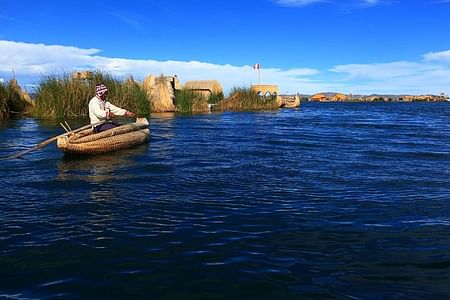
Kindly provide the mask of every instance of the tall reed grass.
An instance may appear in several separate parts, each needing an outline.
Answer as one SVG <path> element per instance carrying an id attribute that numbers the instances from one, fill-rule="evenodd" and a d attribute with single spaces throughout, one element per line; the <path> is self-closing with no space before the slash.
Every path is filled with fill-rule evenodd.
<path id="1" fill-rule="evenodd" d="M 6 85 L 2 82 L 0 82 L 0 120 L 1 120 L 8 117 L 7 94 L 7 90 Z"/>
<path id="2" fill-rule="evenodd" d="M 266 110 L 271 110 L 276 109 L 280 106 L 278 105 L 276 96 L 270 96 L 268 97 L 259 95 L 254 91 L 250 88 L 244 87 L 236 87 L 232 89 L 229 97 L 225 99 L 221 100 L 217 103 L 216 109 L 222 111 L 243 111 Z"/>
<path id="3" fill-rule="evenodd" d="M 213 93 L 209 96 L 208 101 L 209 104 L 216 104 L 220 101 L 224 99 L 224 95 L 223 92 L 219 92 L 217 93 Z"/>
<path id="4" fill-rule="evenodd" d="M 177 112 L 185 113 L 204 112 L 208 112 L 209 110 L 208 101 L 202 94 L 195 91 L 189 90 L 175 90 L 175 104 Z"/>
<path id="5" fill-rule="evenodd" d="M 73 79 L 69 74 L 57 75 L 50 75 L 44 78 L 39 82 L 36 94 L 36 104 L 34 110 L 34 116 L 40 118 L 67 118 L 84 117 L 88 116 L 88 104 L 90 100 L 95 94 L 95 86 L 98 82 L 106 85 L 108 89 L 108 100 L 115 105 L 134 112 L 139 116 L 148 116 L 150 112 L 150 106 L 146 94 L 138 84 L 132 79 L 122 81 L 108 74 L 97 71 L 94 74 L 92 80 L 87 80 Z"/>

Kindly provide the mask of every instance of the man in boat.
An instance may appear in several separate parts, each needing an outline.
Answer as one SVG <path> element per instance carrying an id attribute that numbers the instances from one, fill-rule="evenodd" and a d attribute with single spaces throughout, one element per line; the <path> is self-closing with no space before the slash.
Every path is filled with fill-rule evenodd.
<path id="1" fill-rule="evenodd" d="M 91 124 L 97 123 L 104 120 L 108 120 L 112 119 L 116 116 L 121 116 L 134 117 L 135 115 L 134 113 L 113 105 L 113 104 L 106 100 L 108 93 L 107 87 L 103 84 L 96 84 L 96 95 L 90 100 L 89 105 L 89 115 Z M 93 127 L 94 132 L 98 133 L 115 127 L 120 126 L 113 122 L 107 122 Z"/>

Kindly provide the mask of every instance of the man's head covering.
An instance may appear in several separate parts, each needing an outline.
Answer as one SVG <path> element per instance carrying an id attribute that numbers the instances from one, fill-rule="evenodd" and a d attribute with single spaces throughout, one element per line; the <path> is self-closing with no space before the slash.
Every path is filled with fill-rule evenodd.
<path id="1" fill-rule="evenodd" d="M 96 96 L 100 98 L 102 98 L 103 95 L 108 92 L 108 91 L 107 87 L 103 84 L 96 84 Z"/>

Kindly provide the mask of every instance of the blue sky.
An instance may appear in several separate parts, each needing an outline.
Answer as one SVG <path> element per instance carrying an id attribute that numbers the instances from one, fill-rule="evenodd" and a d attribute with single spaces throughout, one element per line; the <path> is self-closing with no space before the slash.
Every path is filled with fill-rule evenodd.
<path id="1" fill-rule="evenodd" d="M 312 93 L 330 91 L 356 94 L 360 93 L 429 94 L 450 93 L 450 0 L 424 0 L 420 1 L 392 0 L 270 0 L 248 1 L 225 0 L 209 1 L 192 0 L 152 1 L 137 0 L 119 1 L 98 1 L 0 0 L 0 81 L 7 81 L 14 74 L 23 86 L 30 88 L 45 75 L 88 69 L 98 69 L 119 76 L 131 76 L 140 81 L 150 74 L 178 75 L 182 83 L 188 80 L 215 79 L 221 82 L 226 91 L 235 86 L 247 86 L 258 81 L 257 71 L 253 70 L 252 65 L 259 62 L 261 83 L 278 84 L 282 93 Z"/>

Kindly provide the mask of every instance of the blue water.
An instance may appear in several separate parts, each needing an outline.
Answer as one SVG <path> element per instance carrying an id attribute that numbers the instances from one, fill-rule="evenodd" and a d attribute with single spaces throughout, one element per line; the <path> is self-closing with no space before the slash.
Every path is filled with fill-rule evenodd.
<path id="1" fill-rule="evenodd" d="M 101 299 L 124 298 L 167 299 L 444 299 L 450 296 L 450 103 L 305 103 L 300 109 L 263 112 L 225 113 L 186 116 L 154 115 L 150 119 L 151 139 L 149 144 L 125 151 L 92 157 L 68 157 L 59 152 L 54 144 L 15 160 L 0 160 L 0 298 L 23 299 Z M 4 122 L 0 124 L 0 156 L 10 155 L 63 132 L 57 122 L 23 119 Z M 69 120 L 73 128 L 85 125 L 86 120 Z"/>

